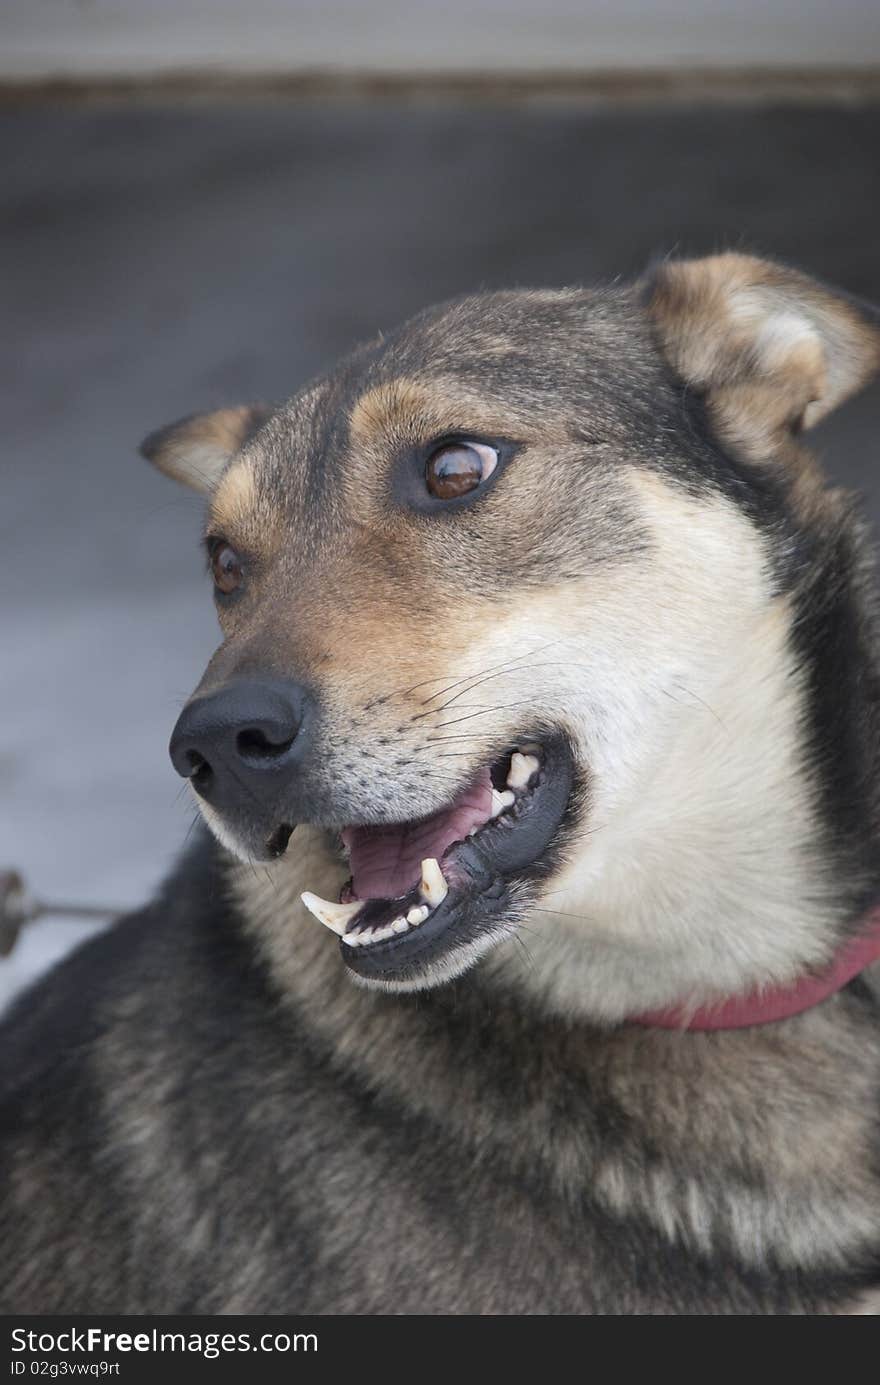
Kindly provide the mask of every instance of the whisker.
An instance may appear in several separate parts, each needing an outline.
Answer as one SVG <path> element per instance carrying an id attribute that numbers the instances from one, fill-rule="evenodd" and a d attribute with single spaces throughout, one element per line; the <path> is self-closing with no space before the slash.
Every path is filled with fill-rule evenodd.
<path id="1" fill-rule="evenodd" d="M 433 682 L 440 681 L 442 674 L 432 678 L 426 679 L 411 685 L 393 689 L 368 703 L 364 705 L 363 710 L 368 711 L 396 696 L 407 696 L 413 692 Z"/>
<path id="2" fill-rule="evenodd" d="M 485 682 L 490 681 L 498 677 L 520 672 L 528 672 L 544 668 L 589 669 L 593 666 L 587 663 L 568 660 L 558 660 L 520 664 L 500 669 L 496 672 L 488 673 L 459 692 L 438 707 L 434 709 L 414 715 L 410 720 L 415 721 L 444 710 L 455 703 L 459 698 L 473 691 Z"/>
<path id="3" fill-rule="evenodd" d="M 201 817 L 200 813 L 196 811 L 193 816 L 189 826 L 185 834 L 183 845 L 186 846 Z"/>
<path id="4" fill-rule="evenodd" d="M 449 684 L 432 695 L 426 701 L 432 701 L 454 688 L 495 668 L 503 667 L 508 663 L 512 663 L 520 659 L 533 656 L 562 642 L 560 638 L 525 654 L 514 656 L 514 659 L 505 661 L 505 665 L 492 665 L 489 669 L 477 670 Z M 362 707 L 366 711 L 396 696 L 406 696 L 417 690 L 434 682 L 441 681 L 442 674 L 413 684 L 393 689 L 368 703 Z"/>
<path id="5" fill-rule="evenodd" d="M 440 697 L 453 688 L 470 679 L 508 666 L 518 662 L 524 658 L 530 658 L 541 653 L 559 643 L 557 639 L 530 651 L 505 660 L 498 664 L 489 666 L 484 669 L 473 672 L 451 683 L 436 693 L 433 697 Z"/>
<path id="6" fill-rule="evenodd" d="M 726 729 L 724 722 L 717 712 L 706 702 L 689 688 L 682 684 L 676 684 L 676 687 L 694 701 L 700 705 L 711 714 L 718 724 L 724 729 Z M 668 690 L 663 689 L 667 696 L 672 697 Z M 678 700 L 674 698 L 671 700 Z"/>
<path id="7" fill-rule="evenodd" d="M 523 961 L 528 969 L 534 970 L 534 961 L 524 941 L 517 930 L 513 935 L 514 940 L 518 946 Z"/>
<path id="8" fill-rule="evenodd" d="M 489 733 L 476 733 L 472 735 L 462 733 L 446 737 L 427 737 L 425 743 L 430 744 L 461 741 L 462 742 L 474 740 L 482 742 L 486 741 L 489 737 Z"/>
<path id="9" fill-rule="evenodd" d="M 509 704 L 499 704 L 494 706 L 486 707 L 480 709 L 469 713 L 466 716 L 458 717 L 437 725 L 433 729 L 438 730 L 473 718 L 477 716 L 499 711 L 512 709 L 521 706 L 530 705 L 529 700 L 522 700 Z"/>
<path id="10" fill-rule="evenodd" d="M 548 909 L 538 906 L 532 906 L 535 912 L 572 919 L 585 924 L 592 924 L 596 921 L 587 916 L 577 914 L 565 911 Z"/>
<path id="11" fill-rule="evenodd" d="M 516 925 L 517 930 L 520 930 L 528 933 L 534 936 L 539 936 L 537 929 L 529 927 L 523 920 L 519 920 Z"/>
<path id="12" fill-rule="evenodd" d="M 464 683 L 476 679 L 485 682 L 484 675 L 494 675 L 505 670 L 511 665 L 518 665 L 523 658 L 531 658 L 560 643 L 561 639 L 549 642 L 526 655 L 522 654 L 497 665 L 490 666 L 486 669 L 472 673 L 451 683 L 423 702 L 423 706 Z M 450 702 L 438 708 L 433 709 L 433 712 L 441 711 L 459 696 L 464 695 L 472 689 L 467 688 L 458 693 Z M 417 720 L 426 715 L 432 715 L 431 710 L 414 716 L 411 720 Z M 472 686 L 476 687 L 480 685 L 479 681 Z"/>

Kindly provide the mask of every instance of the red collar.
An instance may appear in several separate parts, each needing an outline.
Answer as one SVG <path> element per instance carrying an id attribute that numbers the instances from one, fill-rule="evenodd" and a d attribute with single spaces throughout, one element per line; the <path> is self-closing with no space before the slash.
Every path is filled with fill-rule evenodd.
<path id="1" fill-rule="evenodd" d="M 693 1010 L 678 1006 L 633 1017 L 632 1022 L 646 1026 L 686 1030 L 712 1030 L 735 1029 L 775 1022 L 790 1017 L 817 1005 L 842 988 L 870 964 L 880 958 L 880 906 L 876 906 L 865 918 L 859 933 L 844 944 L 829 967 L 823 972 L 805 977 L 787 986 L 761 990 Z"/>

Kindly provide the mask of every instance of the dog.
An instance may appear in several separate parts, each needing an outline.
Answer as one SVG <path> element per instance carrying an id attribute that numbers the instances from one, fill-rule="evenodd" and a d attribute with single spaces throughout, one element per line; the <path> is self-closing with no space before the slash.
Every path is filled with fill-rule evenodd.
<path id="1" fill-rule="evenodd" d="M 281 407 L 247 406 L 191 417 L 149 436 L 141 450 L 160 470 L 207 497 L 205 542 L 223 640 L 172 733 L 171 755 L 206 823 L 155 901 L 81 949 L 21 998 L 3 1031 L 3 1306 L 6 1313 L 635 1314 L 875 1313 L 880 1290 L 880 874 L 880 677 L 870 543 L 852 500 L 827 485 L 801 434 L 870 380 L 880 365 L 880 319 L 873 309 L 782 264 L 737 253 L 657 263 L 637 282 L 600 288 L 485 293 L 441 305 L 363 347 Z"/>

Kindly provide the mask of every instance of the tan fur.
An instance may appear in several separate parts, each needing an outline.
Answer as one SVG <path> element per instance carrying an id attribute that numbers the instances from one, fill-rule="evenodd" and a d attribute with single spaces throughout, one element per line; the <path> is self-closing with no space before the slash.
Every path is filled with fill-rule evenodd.
<path id="1" fill-rule="evenodd" d="M 222 475 L 212 499 L 211 510 L 211 523 L 222 535 L 233 534 L 244 526 L 257 505 L 256 487 L 253 468 L 243 459 L 228 468 Z"/>
<path id="2" fill-rule="evenodd" d="M 150 436 L 142 445 L 142 453 L 164 474 L 192 489 L 207 495 L 211 494 L 227 464 L 265 417 L 267 411 L 260 405 L 244 405 L 193 416 Z"/>
<path id="3" fill-rule="evenodd" d="M 443 431 L 438 422 L 441 406 L 436 389 L 428 388 L 414 380 L 398 378 L 392 381 L 372 388 L 358 399 L 351 410 L 349 421 L 351 447 L 355 457 L 359 449 L 376 445 L 391 436 L 400 435 L 408 437 L 422 433 L 430 436 L 433 431 Z"/>
<path id="4" fill-rule="evenodd" d="M 508 398 L 493 399 L 491 390 L 476 391 L 462 380 L 438 372 L 423 380 L 398 378 L 370 390 L 355 403 L 350 416 L 350 462 L 356 474 L 364 465 L 365 457 L 386 467 L 390 448 L 396 445 L 425 443 L 449 433 L 504 434 L 515 426 L 519 434 L 545 442 L 568 442 L 567 435 L 554 411 L 536 417 L 536 410 L 527 403 Z"/>

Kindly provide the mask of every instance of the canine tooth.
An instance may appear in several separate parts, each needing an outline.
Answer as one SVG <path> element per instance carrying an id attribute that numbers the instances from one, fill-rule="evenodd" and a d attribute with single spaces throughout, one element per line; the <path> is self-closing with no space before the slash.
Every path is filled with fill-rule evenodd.
<path id="1" fill-rule="evenodd" d="M 415 906 L 408 911 L 406 918 L 407 925 L 418 926 L 428 915 L 430 910 L 427 904 L 420 906 Z"/>
<path id="2" fill-rule="evenodd" d="M 340 936 L 345 936 L 346 926 L 363 907 L 363 902 L 358 900 L 347 904 L 341 904 L 325 900 L 309 891 L 301 893 L 301 900 L 310 913 L 326 926 Z"/>
<path id="3" fill-rule="evenodd" d="M 515 800 L 515 795 L 512 791 L 508 790 L 499 793 L 496 789 L 492 789 L 492 808 L 491 815 L 493 818 L 501 814 L 504 810 L 512 805 Z"/>
<path id="4" fill-rule="evenodd" d="M 407 918 L 400 917 L 394 920 L 391 925 L 392 931 L 397 934 L 402 933 L 408 930 L 409 926 Z"/>
<path id="5" fill-rule="evenodd" d="M 526 788 L 533 774 L 540 769 L 540 761 L 534 756 L 515 751 L 511 757 L 511 764 L 507 779 L 507 784 L 510 789 L 522 789 Z"/>
<path id="6" fill-rule="evenodd" d="M 448 886 L 438 861 L 434 858 L 427 858 L 421 862 L 420 894 L 431 910 L 438 907 L 445 897 L 448 891 Z"/>
<path id="7" fill-rule="evenodd" d="M 520 752 L 515 752 L 511 755 L 509 768 L 506 781 L 507 787 L 511 789 L 524 788 L 527 782 L 524 764 L 525 757 Z"/>

